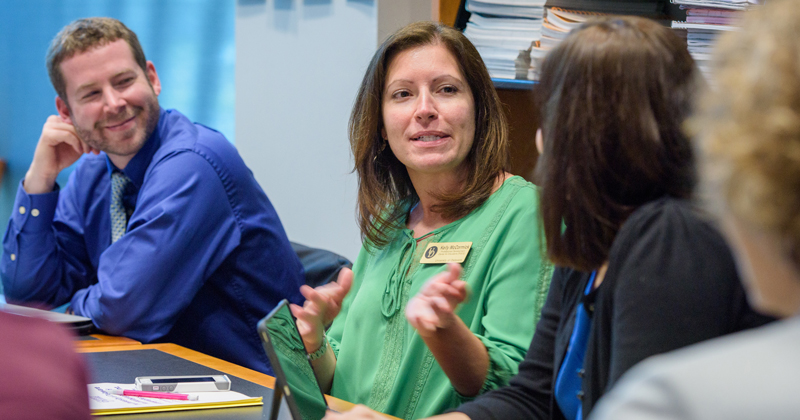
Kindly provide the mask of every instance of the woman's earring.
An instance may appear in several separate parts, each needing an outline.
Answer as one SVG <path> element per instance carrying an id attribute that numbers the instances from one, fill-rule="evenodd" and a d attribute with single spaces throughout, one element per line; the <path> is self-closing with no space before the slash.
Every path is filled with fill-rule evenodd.
<path id="1" fill-rule="evenodd" d="M 382 140 L 380 148 L 373 158 L 373 162 L 375 162 L 377 159 L 379 155 L 381 155 L 386 148 L 388 141 L 385 139 Z"/>

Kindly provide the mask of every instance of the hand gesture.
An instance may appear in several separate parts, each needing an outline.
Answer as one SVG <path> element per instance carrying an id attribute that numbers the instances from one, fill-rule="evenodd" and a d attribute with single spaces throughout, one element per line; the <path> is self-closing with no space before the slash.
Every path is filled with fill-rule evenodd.
<path id="1" fill-rule="evenodd" d="M 466 283 L 459 278 L 463 270 L 459 264 L 450 263 L 447 270 L 431 278 L 422 288 L 419 293 L 408 302 L 406 309 L 406 317 L 411 326 L 415 328 L 421 336 L 428 337 L 434 334 L 439 329 L 445 329 L 452 325 L 456 318 L 454 311 L 457 306 L 466 299 L 467 295 Z"/>
<path id="2" fill-rule="evenodd" d="M 75 162 L 85 153 L 98 153 L 100 152 L 81 141 L 73 125 L 65 121 L 57 115 L 51 115 L 44 124 L 41 135 L 35 150 L 33 160 L 25 178 L 24 188 L 30 194 L 38 194 L 52 191 L 56 178 L 61 171 Z"/>
<path id="3" fill-rule="evenodd" d="M 337 281 L 314 288 L 304 285 L 300 289 L 301 293 L 306 299 L 302 307 L 292 303 L 291 308 L 293 314 L 297 320 L 297 327 L 303 339 L 307 352 L 312 353 L 322 345 L 322 337 L 326 326 L 330 324 L 340 311 L 343 300 L 351 288 L 353 276 L 352 270 L 343 267 L 339 273 Z"/>
<path id="4" fill-rule="evenodd" d="M 356 405 L 354 408 L 346 412 L 340 413 L 336 413 L 332 411 L 328 411 L 322 420 L 386 420 L 388 417 L 382 415 L 370 409 L 363 405 Z"/>

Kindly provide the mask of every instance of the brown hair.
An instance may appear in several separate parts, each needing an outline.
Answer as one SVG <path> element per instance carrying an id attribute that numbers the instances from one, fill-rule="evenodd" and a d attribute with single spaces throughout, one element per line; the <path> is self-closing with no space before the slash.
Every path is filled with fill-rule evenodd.
<path id="1" fill-rule="evenodd" d="M 698 115 L 690 121 L 689 127 L 698 137 L 701 154 L 701 185 L 705 198 L 710 198 L 711 210 L 717 213 L 728 212 L 757 228 L 778 237 L 785 258 L 800 268 L 800 45 L 796 42 L 800 37 L 800 10 L 795 1 L 770 0 L 766 5 L 755 8 L 744 19 L 741 30 L 720 38 L 714 58 L 713 76 L 718 86 L 701 97 Z"/>
<path id="2" fill-rule="evenodd" d="M 390 234 L 402 225 L 408 209 L 402 204 L 415 202 L 418 198 L 405 167 L 384 144 L 381 134 L 382 123 L 382 101 L 388 68 L 391 61 L 400 52 L 416 47 L 440 43 L 452 53 L 473 94 L 475 109 L 475 140 L 465 161 L 466 179 L 462 190 L 451 193 L 441 193 L 436 196 L 440 202 L 433 208 L 446 218 L 455 219 L 461 218 L 482 204 L 491 194 L 495 181 L 507 167 L 508 155 L 508 135 L 505 115 L 487 70 L 477 50 L 462 33 L 444 25 L 431 22 L 417 22 L 404 27 L 389 37 L 378 49 L 371 61 L 359 89 L 349 122 L 349 136 L 355 163 L 355 171 L 359 174 L 358 215 L 362 237 L 370 247 L 379 247 L 388 243 Z"/>
<path id="3" fill-rule="evenodd" d="M 695 177 L 690 142 L 681 130 L 681 125 L 690 110 L 691 94 L 700 81 L 697 70 L 684 42 L 668 29 L 648 19 L 632 17 L 612 17 L 588 22 L 572 33 L 546 57 L 541 73 L 540 95 L 542 99 L 544 150 L 535 170 L 540 187 L 542 215 L 548 256 L 554 263 L 585 271 L 596 269 L 607 260 L 610 247 L 619 229 L 628 216 L 641 205 L 665 195 L 684 198 L 691 195 Z"/>
<path id="4" fill-rule="evenodd" d="M 79 53 L 122 39 L 126 41 L 130 47 L 135 61 L 146 74 L 146 59 L 136 34 L 116 19 L 104 17 L 94 17 L 75 20 L 60 31 L 52 41 L 48 50 L 46 58 L 48 72 L 51 82 L 60 98 L 68 104 L 66 92 L 66 84 L 59 65 L 65 60 Z"/>

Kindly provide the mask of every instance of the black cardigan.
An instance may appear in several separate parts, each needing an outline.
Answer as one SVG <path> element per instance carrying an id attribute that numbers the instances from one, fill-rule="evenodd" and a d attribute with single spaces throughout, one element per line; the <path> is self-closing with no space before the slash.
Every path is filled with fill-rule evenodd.
<path id="1" fill-rule="evenodd" d="M 701 220 L 687 202 L 671 198 L 663 198 L 638 208 L 620 229 L 610 251 L 608 270 L 601 286 L 584 298 L 583 293 L 591 274 L 560 267 L 556 268 L 547 300 L 530 347 L 518 373 L 506 387 L 493 391 L 457 408 L 472 419 L 564 419 L 552 392 L 573 329 L 576 306 L 583 300 L 593 319 L 584 363 L 583 390 L 583 417 L 587 418 L 598 399 L 613 386 L 623 373 L 645 358 L 705 340 L 766 323 L 771 320 L 750 310 L 736 271 L 732 255 L 722 237 L 710 224 Z"/>

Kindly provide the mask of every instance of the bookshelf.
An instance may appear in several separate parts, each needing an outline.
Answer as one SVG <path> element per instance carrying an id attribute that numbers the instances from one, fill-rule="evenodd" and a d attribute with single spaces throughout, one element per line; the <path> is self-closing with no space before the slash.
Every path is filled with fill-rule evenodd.
<path id="1" fill-rule="evenodd" d="M 500 99 L 504 106 L 508 120 L 509 128 L 510 154 L 510 165 L 509 170 L 512 174 L 521 176 L 527 180 L 533 182 L 533 174 L 538 156 L 538 152 L 535 145 L 535 134 L 540 125 L 540 118 L 536 103 L 536 92 L 533 88 L 534 84 L 529 82 L 530 87 L 520 88 L 518 85 L 495 81 L 495 85 Z"/>
<path id="2" fill-rule="evenodd" d="M 533 90 L 535 83 L 534 81 L 526 80 L 507 79 L 499 78 L 492 78 L 492 81 L 496 89 L 524 90 Z"/>
<path id="3" fill-rule="evenodd" d="M 509 125 L 510 154 L 509 171 L 515 175 L 519 175 L 532 182 L 536 162 L 538 158 L 538 152 L 535 146 L 535 134 L 539 126 L 539 114 L 536 108 L 535 92 L 534 88 L 536 83 L 529 80 L 521 80 L 497 78 L 492 79 L 505 110 Z M 469 16 L 465 9 L 465 0 L 438 0 L 438 15 L 441 22 L 463 31 Z"/>
<path id="4" fill-rule="evenodd" d="M 508 118 L 510 135 L 510 170 L 513 174 L 520 175 L 533 182 L 533 174 L 538 156 L 538 152 L 535 146 L 535 134 L 540 125 L 540 118 L 539 111 L 536 106 L 536 82 L 525 80 L 494 78 L 492 80 L 505 109 Z M 439 15 L 442 22 L 464 31 L 470 14 L 465 9 L 466 0 L 439 0 Z M 601 6 L 606 8 L 615 6 L 622 10 L 628 8 L 637 8 L 636 0 L 625 0 L 619 1 L 571 0 L 567 3 L 575 6 L 591 6 L 586 10 Z M 683 20 L 687 17 L 685 11 L 681 10 L 678 5 L 667 1 L 658 2 L 664 9 L 659 9 L 658 16 L 665 24 L 669 24 L 669 20 Z M 444 20 L 444 16 L 455 16 L 455 21 L 449 20 Z M 601 8 L 596 11 L 606 11 Z M 551 0 L 546 5 L 551 5 Z M 562 1 L 554 3 L 565 3 Z"/>

